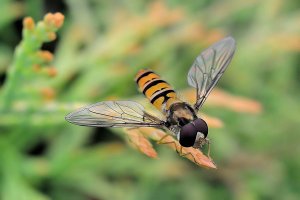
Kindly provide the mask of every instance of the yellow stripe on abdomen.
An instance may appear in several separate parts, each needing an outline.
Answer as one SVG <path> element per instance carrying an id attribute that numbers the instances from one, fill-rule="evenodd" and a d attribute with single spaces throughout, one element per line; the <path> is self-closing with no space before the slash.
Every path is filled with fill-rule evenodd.
<path id="1" fill-rule="evenodd" d="M 138 72 L 135 78 L 135 80 L 138 84 L 139 88 L 155 107 L 160 110 L 164 112 L 172 104 L 179 101 L 175 92 L 168 83 L 162 80 L 159 75 L 158 75 L 152 71 L 147 69 L 143 69 Z"/>

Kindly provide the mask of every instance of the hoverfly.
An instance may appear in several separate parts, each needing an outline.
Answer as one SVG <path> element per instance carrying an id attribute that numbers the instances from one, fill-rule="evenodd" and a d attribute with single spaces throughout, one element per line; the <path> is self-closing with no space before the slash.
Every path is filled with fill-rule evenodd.
<path id="1" fill-rule="evenodd" d="M 227 37 L 209 47 L 196 57 L 195 61 L 190 68 L 187 76 L 188 84 L 196 89 L 196 101 L 193 106 L 179 99 L 176 93 L 168 83 L 160 78 L 156 73 L 148 69 L 142 69 L 136 75 L 135 80 L 139 88 L 153 105 L 165 115 L 166 121 L 159 118 L 146 112 L 142 105 L 133 101 L 104 101 L 84 107 L 67 115 L 66 120 L 77 125 L 97 127 L 126 127 L 130 128 L 149 127 L 154 127 L 166 130 L 166 132 L 176 138 L 182 147 L 192 147 L 198 149 L 207 143 L 209 152 L 208 126 L 206 122 L 201 118 L 197 116 L 199 110 L 218 81 L 223 74 L 230 62 L 234 54 L 236 46 L 235 41 L 232 37 Z"/>

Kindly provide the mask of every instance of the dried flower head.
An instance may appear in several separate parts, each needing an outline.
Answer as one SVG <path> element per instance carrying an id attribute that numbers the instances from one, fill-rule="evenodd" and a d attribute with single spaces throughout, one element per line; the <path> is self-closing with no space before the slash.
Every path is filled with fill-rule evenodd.
<path id="1" fill-rule="evenodd" d="M 147 127 L 147 128 L 126 129 L 126 133 L 130 135 L 131 142 L 143 153 L 152 158 L 154 154 L 156 158 L 156 153 L 151 144 L 151 142 L 149 146 L 149 142 L 150 141 L 146 142 L 146 137 L 148 137 L 160 143 L 161 144 L 165 144 L 174 150 L 179 153 L 179 155 L 184 157 L 190 160 L 196 164 L 204 167 L 216 169 L 217 168 L 212 159 L 203 154 L 200 150 L 190 147 L 189 148 L 183 147 L 179 144 L 177 140 L 176 140 L 165 132 L 159 129 Z M 144 144 L 140 145 L 140 135 L 144 135 L 142 138 Z M 149 152 L 151 152 L 150 156 L 149 156 Z"/>
<path id="2" fill-rule="evenodd" d="M 130 144 L 131 144 L 138 150 L 149 157 L 153 158 L 157 158 L 157 152 L 153 149 L 152 145 L 146 137 L 141 133 L 139 129 L 124 129 L 125 132 L 128 137 Z"/>

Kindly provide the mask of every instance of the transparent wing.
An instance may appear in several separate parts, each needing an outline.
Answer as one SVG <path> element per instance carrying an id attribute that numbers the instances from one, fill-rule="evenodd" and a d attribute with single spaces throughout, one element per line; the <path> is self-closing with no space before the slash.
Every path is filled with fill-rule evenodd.
<path id="1" fill-rule="evenodd" d="M 104 101 L 106 102 L 101 102 L 91 105 L 85 107 L 69 114 L 64 118 L 68 121 L 75 124 L 84 126 L 105 127 L 162 127 L 165 122 L 149 114 L 144 110 L 143 106 L 133 101 Z"/>
<path id="2" fill-rule="evenodd" d="M 228 66 L 234 54 L 235 48 L 236 48 L 235 41 L 232 37 L 228 37 L 214 44 L 202 52 L 195 60 L 189 71 L 188 76 L 188 84 L 193 87 L 197 89 L 197 100 L 194 106 L 194 108 L 198 111 L 205 101 L 207 97 Z"/>

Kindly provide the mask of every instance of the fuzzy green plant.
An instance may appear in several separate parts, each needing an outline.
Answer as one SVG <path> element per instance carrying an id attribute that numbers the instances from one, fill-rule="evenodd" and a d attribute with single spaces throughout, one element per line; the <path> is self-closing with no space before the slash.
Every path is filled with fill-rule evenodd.
<path id="1" fill-rule="evenodd" d="M 34 92 L 30 91 L 32 89 L 30 84 L 32 83 L 31 79 L 36 76 L 38 71 L 43 71 L 51 76 L 55 75 L 55 70 L 50 64 L 52 60 L 53 56 L 50 52 L 41 50 L 43 43 L 52 41 L 57 38 L 55 32 L 63 25 L 64 16 L 58 12 L 54 14 L 47 14 L 44 18 L 44 20 L 39 22 L 35 24 L 32 18 L 28 17 L 24 19 L 23 24 L 24 27 L 23 32 L 23 38 L 21 42 L 17 47 L 15 51 L 14 60 L 12 64 L 8 70 L 8 76 L 4 86 L 3 86 L 1 98 L 2 102 L 1 110 L 4 111 L 10 110 L 13 104 L 17 100 L 25 97 L 29 99 L 35 99 Z M 27 91 L 21 89 L 27 86 Z"/>
<path id="2" fill-rule="evenodd" d="M 21 144 L 23 134 L 30 134 L 26 125 L 26 116 L 30 115 L 31 111 L 34 107 L 43 97 L 40 93 L 41 88 L 36 87 L 34 79 L 38 76 L 55 76 L 56 70 L 51 64 L 53 56 L 50 52 L 41 50 L 43 43 L 52 41 L 56 39 L 56 33 L 63 23 L 65 17 L 60 13 L 50 14 L 45 15 L 45 16 L 43 20 L 35 24 L 32 18 L 28 17 L 23 20 L 23 36 L 22 40 L 15 50 L 13 62 L 8 69 L 7 79 L 1 91 L 1 105 L 0 113 L 3 118 L 9 118 L 8 114 L 14 117 L 18 125 L 15 127 L 15 131 L 11 130 L 11 127 L 6 129 L 5 122 L 1 124 L 2 128 L 0 132 L 1 164 L 0 162 L 1 176 L 1 199 L 37 199 L 44 200 L 49 198 L 32 189 L 30 185 L 24 180 L 24 176 L 21 175 L 24 168 L 21 164 L 24 157 L 21 153 L 22 149 L 17 143 Z M 21 111 L 19 106 L 19 110 L 14 111 L 17 106 L 18 102 L 26 102 L 26 106 L 21 105 Z"/>

